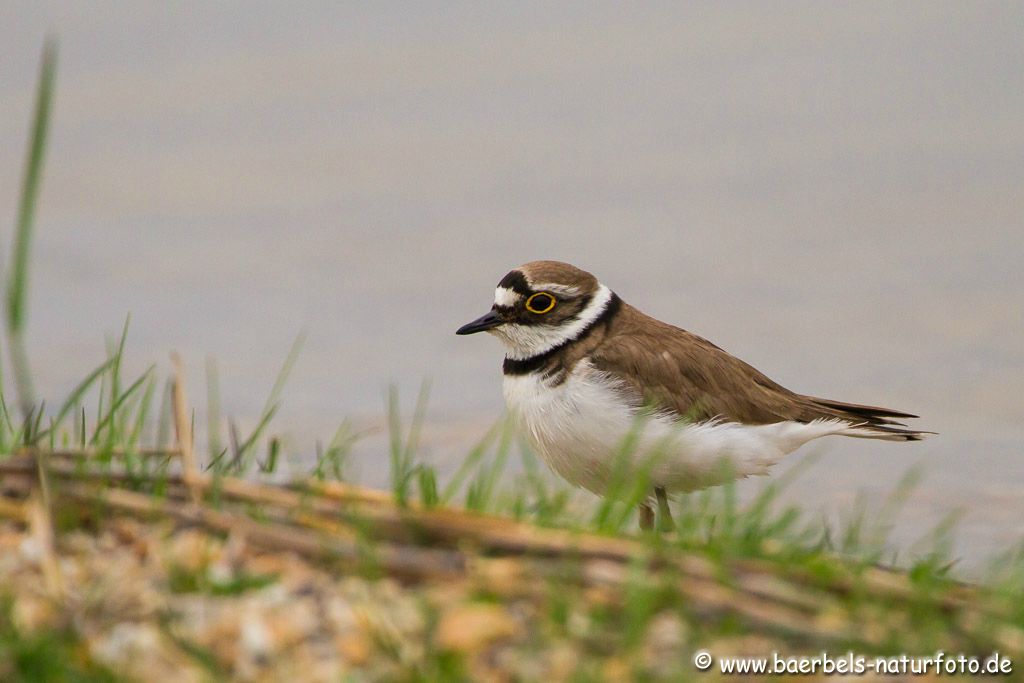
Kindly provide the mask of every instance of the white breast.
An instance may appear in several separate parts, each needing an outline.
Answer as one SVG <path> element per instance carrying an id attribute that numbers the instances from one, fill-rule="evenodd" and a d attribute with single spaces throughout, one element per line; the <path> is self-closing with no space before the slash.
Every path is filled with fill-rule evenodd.
<path id="1" fill-rule="evenodd" d="M 628 468 L 646 468 L 653 485 L 672 491 L 689 491 L 721 483 L 726 479 L 766 473 L 768 467 L 809 440 L 848 429 L 850 424 L 841 421 L 789 422 L 750 426 L 732 422 L 685 423 L 666 416 L 637 417 L 636 411 L 626 403 L 614 380 L 585 361 L 578 363 L 568 378 L 559 385 L 537 373 L 505 376 L 503 390 L 508 407 L 527 432 L 540 456 L 563 478 L 596 493 L 603 493 L 617 464 L 626 464 Z"/>

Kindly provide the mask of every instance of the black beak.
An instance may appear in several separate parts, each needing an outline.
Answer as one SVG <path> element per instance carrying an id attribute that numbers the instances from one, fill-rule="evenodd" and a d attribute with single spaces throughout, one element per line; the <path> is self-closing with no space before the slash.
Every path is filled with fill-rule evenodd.
<path id="1" fill-rule="evenodd" d="M 495 310 L 491 311 L 471 322 L 459 328 L 456 332 L 457 335 L 466 335 L 488 330 L 498 326 L 505 322 Z"/>

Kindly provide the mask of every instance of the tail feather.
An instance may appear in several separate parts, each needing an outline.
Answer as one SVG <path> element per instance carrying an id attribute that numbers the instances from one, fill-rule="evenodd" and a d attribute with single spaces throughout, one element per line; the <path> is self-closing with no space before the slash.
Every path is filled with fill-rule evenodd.
<path id="1" fill-rule="evenodd" d="M 812 397 L 807 397 L 813 402 L 823 407 L 842 412 L 860 415 L 869 418 L 915 418 L 920 417 L 917 415 L 881 407 L 842 402 L 829 399 L 823 399 Z"/>
<path id="2" fill-rule="evenodd" d="M 894 441 L 919 441 L 936 432 L 912 430 L 886 425 L 874 425 L 867 423 L 852 424 L 841 432 L 842 435 L 858 438 L 876 439 Z"/>
<path id="3" fill-rule="evenodd" d="M 839 418 L 849 422 L 850 426 L 840 433 L 850 437 L 889 440 L 894 441 L 918 441 L 936 433 L 907 428 L 906 424 L 892 418 L 910 419 L 919 417 L 913 414 L 881 407 L 850 403 L 807 396 L 808 401 L 829 417 Z"/>

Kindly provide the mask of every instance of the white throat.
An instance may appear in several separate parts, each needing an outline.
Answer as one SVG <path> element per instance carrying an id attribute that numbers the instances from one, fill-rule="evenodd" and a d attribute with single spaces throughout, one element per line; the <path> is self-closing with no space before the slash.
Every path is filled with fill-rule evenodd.
<path id="1" fill-rule="evenodd" d="M 547 352 L 565 342 L 576 338 L 599 317 L 611 301 L 613 291 L 600 284 L 588 305 L 572 320 L 568 320 L 557 326 L 542 325 L 524 325 L 512 323 L 505 324 L 488 331 L 501 339 L 507 348 L 507 357 L 513 360 L 525 360 Z M 501 305 L 509 305 L 509 290 L 499 287 L 496 293 L 496 301 Z"/>

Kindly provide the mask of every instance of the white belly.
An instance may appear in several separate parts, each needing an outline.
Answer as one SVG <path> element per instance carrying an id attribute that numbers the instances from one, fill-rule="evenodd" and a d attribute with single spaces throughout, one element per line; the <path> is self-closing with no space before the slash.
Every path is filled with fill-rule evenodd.
<path id="1" fill-rule="evenodd" d="M 809 440 L 849 429 L 849 424 L 837 421 L 789 422 L 751 426 L 727 422 L 686 423 L 664 416 L 637 417 L 636 411 L 624 402 L 612 378 L 581 361 L 566 380 L 557 386 L 537 373 L 504 376 L 503 392 L 508 406 L 542 458 L 567 481 L 597 493 L 604 492 L 613 473 L 647 472 L 652 486 L 664 487 L 669 491 L 688 491 L 718 484 L 730 479 L 765 473 L 770 466 Z"/>

